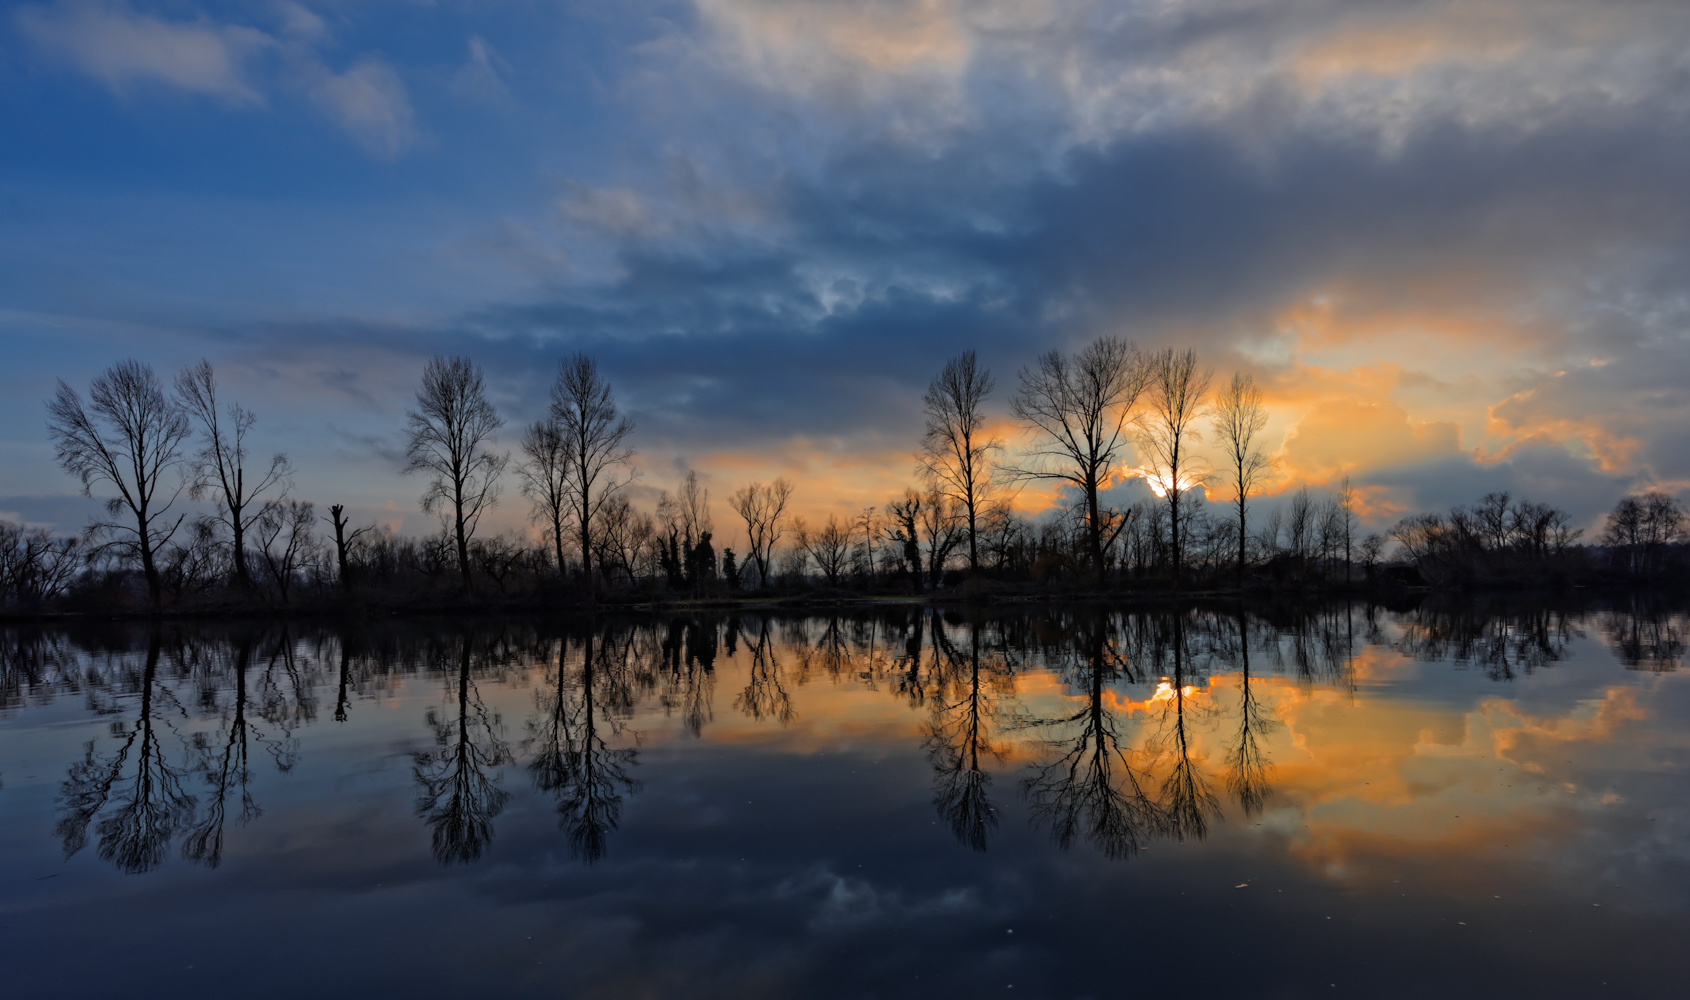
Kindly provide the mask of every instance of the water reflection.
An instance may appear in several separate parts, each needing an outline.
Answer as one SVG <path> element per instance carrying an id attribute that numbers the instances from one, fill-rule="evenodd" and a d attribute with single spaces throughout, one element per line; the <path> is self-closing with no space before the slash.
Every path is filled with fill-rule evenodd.
<path id="1" fill-rule="evenodd" d="M 1377 671 L 1410 661 L 1474 666 L 1501 685 L 1563 660 L 1587 633 L 1602 637 L 1622 665 L 1655 673 L 1674 671 L 1686 653 L 1685 616 L 1666 600 L 1636 600 L 1599 608 L 1534 605 L 1527 601 L 1429 602 L 1397 612 L 1347 605 L 1122 613 L 1099 608 L 1008 614 L 909 607 L 811 617 L 760 613 L 604 620 L 557 630 L 517 621 L 462 630 L 411 627 L 56 630 L 13 628 L 0 633 L 0 711 L 9 722 L 71 694 L 102 724 L 63 771 L 52 825 L 67 859 L 95 842 L 97 856 L 129 874 L 159 869 L 177 843 L 183 860 L 215 868 L 224 863 L 232 832 L 264 819 L 265 775 L 290 775 L 313 751 L 320 704 L 346 731 L 389 723 L 360 705 L 430 695 L 396 739 L 410 760 L 410 796 L 434 857 L 448 867 L 485 859 L 514 796 L 537 793 L 549 800 L 568 853 L 587 864 L 603 859 L 651 767 L 640 760 L 646 741 L 745 741 L 753 732 L 814 746 L 818 727 L 841 731 L 876 716 L 922 762 L 934 819 L 965 852 L 994 850 L 1012 813 L 1064 850 L 1086 847 L 1109 859 L 1130 859 L 1154 841 L 1199 842 L 1231 815 L 1257 821 L 1276 808 L 1277 754 L 1291 753 L 1308 774 L 1307 728 L 1290 735 L 1282 712 L 1309 712 L 1329 694 L 1357 718 L 1370 711 L 1358 663 Z M 1568 728 L 1507 706 L 1486 708 L 1487 726 L 1524 727 L 1511 748 Z M 733 711 L 718 719 L 715 700 L 720 675 Z M 515 740 L 506 733 L 505 717 L 524 720 Z M 1615 700 L 1614 719 L 1639 711 Z M 1447 779 L 1413 777 L 1416 790 Z"/>
<path id="2" fill-rule="evenodd" d="M 1065 849 L 1079 839 L 1086 840 L 1109 859 L 1133 857 L 1163 825 L 1163 812 L 1145 790 L 1151 780 L 1148 764 L 1135 761 L 1138 756 L 1123 739 L 1116 712 L 1107 706 L 1105 694 L 1117 679 L 1136 684 L 1144 680 L 1132 659 L 1122 652 L 1115 620 L 1109 616 L 1088 613 L 1066 623 L 1067 629 L 1050 629 L 1058 636 L 1072 636 L 1072 650 L 1052 650 L 1069 664 L 1063 675 L 1067 685 L 1083 692 L 1080 707 L 1068 715 L 1030 719 L 1028 726 L 1063 730 L 1067 733 L 1041 741 L 1055 756 L 1032 767 L 1022 784 L 1035 823 L 1048 827 L 1055 842 Z"/>
<path id="3" fill-rule="evenodd" d="M 501 734 L 500 716 L 488 709 L 472 676 L 472 651 L 476 640 L 473 632 L 465 634 L 458 642 L 455 710 L 448 719 L 440 709 L 430 709 L 426 715 L 437 749 L 415 754 L 413 773 L 418 786 L 417 809 L 431 831 L 433 854 L 442 864 L 478 860 L 494 835 L 492 822 L 503 809 L 510 795 L 488 771 L 515 760 Z"/>
<path id="4" fill-rule="evenodd" d="M 1246 817 L 1260 816 L 1271 791 L 1273 764 L 1263 744 L 1263 736 L 1277 725 L 1270 709 L 1263 705 L 1254 692 L 1250 663 L 1251 638 L 1248 617 L 1241 612 L 1236 615 L 1237 633 L 1236 651 L 1238 666 L 1238 719 L 1226 752 L 1226 785 Z"/>
<path id="5" fill-rule="evenodd" d="M 1460 600 L 1440 596 L 1423 604 L 1406 619 L 1398 648 L 1418 659 L 1478 667 L 1494 680 L 1511 680 L 1563 660 L 1570 642 L 1582 634 L 1571 611 L 1513 598 L 1476 598 Z"/>
<path id="6" fill-rule="evenodd" d="M 173 754 L 165 739 L 179 735 L 164 712 L 183 709 L 170 690 L 158 684 L 158 670 L 162 652 L 162 637 L 155 631 L 148 643 L 140 676 L 127 680 L 126 687 L 140 694 L 134 719 L 114 719 L 109 726 L 117 742 L 115 749 L 100 754 L 95 741 L 87 742 L 83 759 L 71 765 L 61 789 L 62 814 L 56 828 L 67 858 L 85 848 L 91 824 L 98 840 L 98 855 L 128 873 L 148 872 L 164 862 L 171 839 L 191 821 L 196 799 L 184 788 L 184 767 L 171 765 Z M 92 705 L 96 711 L 118 713 L 118 708 Z"/>
<path id="7" fill-rule="evenodd" d="M 966 652 L 960 651 L 941 625 L 933 626 L 935 693 L 930 717 L 923 729 L 927 757 L 934 770 L 934 806 L 958 841 L 976 851 L 986 851 L 988 831 L 998 825 L 998 812 L 989 795 L 992 778 L 985 764 L 1003 760 L 1006 751 L 992 742 L 991 727 L 998 696 L 1013 690 L 1012 676 L 1001 657 L 987 656 L 982 667 L 983 624 L 978 620 L 968 622 Z M 922 616 L 917 615 L 912 631 L 919 649 Z M 911 668 L 906 666 L 898 675 L 906 678 Z"/>
<path id="8" fill-rule="evenodd" d="M 600 637 L 590 630 L 577 637 L 574 657 L 566 640 L 557 642 L 555 667 L 536 699 L 539 711 L 529 723 L 531 759 L 528 768 L 536 788 L 555 797 L 560 828 L 566 833 L 572 855 L 586 862 L 593 863 L 605 855 L 608 836 L 620 822 L 623 797 L 639 791 L 639 784 L 629 772 L 639 762 L 633 746 L 615 747 L 612 741 L 622 734 L 630 708 L 630 659 L 635 648 L 634 633 L 629 630 Z M 687 729 L 697 735 L 693 718 L 688 718 Z"/>

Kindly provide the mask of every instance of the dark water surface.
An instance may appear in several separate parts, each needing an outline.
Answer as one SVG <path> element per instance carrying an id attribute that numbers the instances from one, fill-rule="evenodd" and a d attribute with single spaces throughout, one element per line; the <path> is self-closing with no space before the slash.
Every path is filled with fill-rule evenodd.
<path id="1" fill-rule="evenodd" d="M 1690 964 L 1690 686 L 1681 670 L 1688 622 L 1679 606 L 1586 609 L 1471 603 L 1395 612 L 1343 605 L 1293 612 L 941 614 L 915 608 L 840 616 L 663 618 L 546 624 L 11 629 L 0 633 L 0 959 L 5 995 L 756 997 L 761 996 L 1685 996 Z"/>

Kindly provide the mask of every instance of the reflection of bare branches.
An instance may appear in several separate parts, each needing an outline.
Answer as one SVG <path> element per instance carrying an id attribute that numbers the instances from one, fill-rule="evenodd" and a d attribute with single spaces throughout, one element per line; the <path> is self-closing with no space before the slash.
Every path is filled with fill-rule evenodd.
<path id="1" fill-rule="evenodd" d="M 1052 740 L 1049 745 L 1067 747 L 1063 756 L 1034 770 L 1022 783 L 1036 822 L 1048 824 L 1058 845 L 1065 849 L 1081 835 L 1109 858 L 1120 859 L 1134 856 L 1162 824 L 1161 811 L 1146 795 L 1141 776 L 1122 747 L 1113 714 L 1104 708 L 1103 693 L 1112 658 L 1105 635 L 1106 623 L 1097 621 L 1078 640 L 1090 655 L 1084 676 L 1087 687 L 1086 705 L 1073 715 L 1044 723 L 1078 725 L 1077 734 L 1067 740 Z"/>
<path id="2" fill-rule="evenodd" d="M 1665 672 L 1677 670 L 1686 653 L 1686 633 L 1683 618 L 1633 594 L 1627 607 L 1610 609 L 1601 619 L 1600 627 L 1626 668 Z"/>
<path id="3" fill-rule="evenodd" d="M 83 760 L 71 765 L 59 796 L 63 812 L 55 830 L 63 841 L 67 858 L 86 846 L 88 827 L 110 802 L 116 801 L 116 809 L 95 825 L 100 857 L 128 873 L 146 873 L 161 864 L 172 837 L 190 820 L 196 800 L 182 788 L 181 771 L 168 763 L 159 730 L 167 724 L 154 718 L 154 690 L 162 642 L 155 631 L 149 644 L 140 684 L 141 697 L 138 718 L 115 754 L 97 757 L 92 740 L 87 744 Z M 132 754 L 135 762 L 134 777 L 126 786 L 119 786 Z"/>
<path id="4" fill-rule="evenodd" d="M 760 624 L 755 642 L 750 645 L 751 660 L 746 686 L 736 698 L 735 708 L 756 721 L 771 717 L 785 726 L 796 717 L 786 685 L 782 666 L 775 651 L 768 622 L 765 618 Z"/>
<path id="5" fill-rule="evenodd" d="M 415 755 L 413 773 L 420 787 L 416 808 L 431 829 L 434 855 L 443 864 L 478 860 L 493 835 L 492 821 L 502 810 L 509 795 L 486 770 L 512 761 L 510 752 L 497 733 L 498 717 L 489 715 L 471 681 L 471 636 L 461 640 L 456 721 L 443 723 L 436 708 L 429 711 L 427 717 L 440 750 Z"/>
<path id="6" fill-rule="evenodd" d="M 627 773 L 637 762 L 636 748 L 610 748 L 604 735 L 618 732 L 614 714 L 601 719 L 599 702 L 606 687 L 613 692 L 620 687 L 612 680 L 619 671 L 616 654 L 627 655 L 628 645 L 618 647 L 606 639 L 595 656 L 594 634 L 588 633 L 583 640 L 580 673 L 572 684 L 567 662 L 567 642 L 559 644 L 557 673 L 554 682 L 539 697 L 540 714 L 529 724 L 535 754 L 528 767 L 536 787 L 557 797 L 560 826 L 566 831 L 573 855 L 591 864 L 605 854 L 608 835 L 619 823 L 623 795 L 637 792 L 640 784 Z"/>
<path id="7" fill-rule="evenodd" d="M 239 806 L 236 822 L 244 824 L 262 813 L 250 793 L 249 738 L 253 736 L 246 714 L 247 700 L 247 676 L 251 655 L 251 639 L 243 639 L 236 646 L 234 669 L 236 689 L 233 711 L 220 759 L 208 754 L 202 765 L 212 791 L 205 813 L 199 817 L 188 832 L 182 846 L 183 857 L 216 868 L 220 863 L 223 848 L 227 798 L 232 788 L 238 788 Z"/>
<path id="8" fill-rule="evenodd" d="M 1509 680 L 1563 659 L 1570 641 L 1581 634 L 1566 613 L 1536 605 L 1513 606 L 1508 603 L 1494 603 L 1468 597 L 1458 603 L 1430 602 L 1416 609 L 1403 623 L 1398 649 L 1422 661 L 1445 661 L 1481 667 L 1492 680 Z"/>
<path id="9" fill-rule="evenodd" d="M 1246 618 L 1241 612 L 1238 619 L 1240 672 L 1239 679 L 1240 701 L 1239 724 L 1226 756 L 1228 790 L 1239 803 L 1246 816 L 1259 816 L 1271 791 L 1270 784 L 1273 766 L 1260 742 L 1260 734 L 1275 724 L 1270 712 L 1259 703 L 1252 689 L 1249 660 L 1250 645 Z"/>
<path id="10" fill-rule="evenodd" d="M 924 730 L 928 758 L 935 770 L 934 804 L 958 840 L 977 851 L 986 850 L 988 830 L 997 826 L 997 813 L 989 799 L 990 774 L 982 768 L 982 757 L 1002 760 L 1003 751 L 991 744 L 986 720 L 992 710 L 982 680 L 980 657 L 980 633 L 978 625 L 972 630 L 966 677 L 956 686 L 961 689 L 956 701 L 936 700 L 931 718 Z M 935 645 L 950 665 L 960 667 L 960 657 L 940 627 L 934 626 Z"/>
<path id="11" fill-rule="evenodd" d="M 1210 789 L 1199 760 L 1194 759 L 1187 722 L 1185 665 L 1187 656 L 1183 614 L 1172 615 L 1173 632 L 1172 649 L 1174 666 L 1168 712 L 1173 717 L 1161 743 L 1173 759 L 1172 767 L 1162 783 L 1159 797 L 1164 831 L 1178 840 L 1205 838 L 1209 820 L 1220 816 L 1219 800 Z"/>
<path id="12" fill-rule="evenodd" d="M 713 718 L 712 699 L 715 678 L 714 663 L 717 653 L 718 633 L 715 621 L 685 621 L 677 619 L 669 622 L 667 635 L 661 647 L 665 669 L 663 674 L 664 688 L 661 700 L 667 714 L 678 713 L 686 732 L 695 737 L 701 736 L 703 726 Z"/>

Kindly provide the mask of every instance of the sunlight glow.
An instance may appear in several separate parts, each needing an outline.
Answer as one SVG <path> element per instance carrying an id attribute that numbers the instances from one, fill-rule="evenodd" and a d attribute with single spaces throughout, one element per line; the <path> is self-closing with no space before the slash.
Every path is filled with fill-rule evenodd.
<path id="1" fill-rule="evenodd" d="M 1127 478 L 1142 478 L 1157 497 L 1166 497 L 1173 479 L 1168 472 L 1154 467 L 1123 469 L 1123 475 Z M 1181 474 L 1179 478 L 1179 488 L 1182 493 L 1198 485 L 1197 478 Z"/>

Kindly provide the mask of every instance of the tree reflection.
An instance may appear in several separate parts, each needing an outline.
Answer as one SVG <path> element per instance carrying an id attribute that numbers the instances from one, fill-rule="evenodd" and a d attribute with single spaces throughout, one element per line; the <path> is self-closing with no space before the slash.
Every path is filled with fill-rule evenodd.
<path id="1" fill-rule="evenodd" d="M 1082 623 L 1075 640 L 1085 659 L 1079 678 L 1084 687 L 1085 706 L 1071 715 L 1035 724 L 1076 726 L 1073 737 L 1047 741 L 1047 745 L 1064 750 L 1057 759 L 1036 769 L 1023 783 L 1036 822 L 1049 827 L 1056 842 L 1065 850 L 1080 836 L 1109 858 L 1120 859 L 1136 855 L 1162 824 L 1161 811 L 1144 790 L 1145 774 L 1134 767 L 1129 753 L 1123 747 L 1114 713 L 1105 707 L 1104 689 L 1114 679 L 1138 680 L 1130 662 L 1116 655 L 1109 638 L 1107 620 L 1098 616 Z"/>
<path id="2" fill-rule="evenodd" d="M 169 764 L 161 732 L 170 728 L 168 722 L 155 715 L 158 703 L 174 699 L 156 682 L 163 640 L 155 629 L 149 636 L 143 670 L 138 682 L 140 702 L 136 720 L 132 726 L 113 725 L 122 737 L 118 750 L 109 756 L 96 754 L 93 740 L 86 744 L 84 758 L 71 766 L 60 790 L 61 817 L 55 828 L 68 859 L 86 846 L 89 826 L 93 824 L 99 844 L 98 855 L 127 873 L 149 872 L 163 862 L 172 839 L 192 818 L 196 799 L 183 788 L 183 770 Z M 111 811 L 95 824 L 94 820 L 111 805 Z"/>
<path id="3" fill-rule="evenodd" d="M 1570 641 L 1580 635 L 1569 614 L 1539 604 L 1484 600 L 1468 597 L 1458 601 L 1429 600 L 1404 621 L 1398 646 L 1404 653 L 1422 661 L 1447 661 L 1480 667 L 1492 680 L 1510 680 L 1563 659 Z"/>
<path id="4" fill-rule="evenodd" d="M 182 845 L 183 858 L 216 868 L 221 862 L 229 798 L 233 795 L 237 800 L 236 822 L 243 825 L 262 814 L 251 793 L 250 743 L 259 742 L 269 749 L 278 769 L 285 772 L 291 769 L 295 757 L 290 741 L 276 742 L 268 740 L 248 721 L 248 676 L 254 643 L 252 636 L 242 635 L 236 641 L 233 657 L 234 701 L 223 738 L 221 753 L 201 738 L 195 741 L 201 756 L 197 769 L 203 772 L 210 787 L 209 801 L 203 814 L 199 815 L 189 829 Z"/>
<path id="5" fill-rule="evenodd" d="M 667 712 L 678 713 L 685 731 L 695 737 L 701 737 L 703 726 L 713 718 L 712 706 L 718 638 L 715 622 L 674 619 L 669 622 L 661 650 L 664 667 L 664 689 L 661 700 Z"/>
<path id="6" fill-rule="evenodd" d="M 1184 614 L 1176 612 L 1170 616 L 1173 632 L 1171 647 L 1173 666 L 1170 697 L 1165 702 L 1163 734 L 1159 742 L 1164 753 L 1171 758 L 1172 765 L 1161 785 L 1159 799 L 1162 823 L 1167 834 L 1179 840 L 1200 839 L 1206 836 L 1209 821 L 1220 816 L 1219 801 L 1211 790 L 1200 762 L 1194 755 L 1187 716 L 1189 650 L 1187 646 Z"/>
<path id="7" fill-rule="evenodd" d="M 557 671 L 538 697 L 540 713 L 529 725 L 535 754 L 528 767 L 536 788 L 556 796 L 561 828 L 566 832 L 573 856 L 590 864 L 604 857 L 609 833 L 619 825 L 623 796 L 638 792 L 640 785 L 628 772 L 638 763 L 636 748 L 612 748 L 606 739 L 621 730 L 616 715 L 603 709 L 601 701 L 619 706 L 617 674 L 625 674 L 627 646 L 607 639 L 595 647 L 595 634 L 589 630 L 581 639 L 579 670 L 570 670 L 567 642 L 559 642 Z"/>
<path id="8" fill-rule="evenodd" d="M 931 719 L 924 728 L 926 752 L 935 772 L 934 804 L 958 841 L 977 851 L 986 851 L 988 831 L 998 825 L 997 811 L 988 798 L 991 776 L 982 766 L 982 758 L 1002 759 L 1003 751 L 991 743 L 988 727 L 991 710 L 988 687 L 983 683 L 981 660 L 981 627 L 978 621 L 970 623 L 967 667 L 937 620 L 933 628 L 934 643 L 945 666 L 954 700 L 941 695 L 934 703 Z"/>
<path id="9" fill-rule="evenodd" d="M 502 810 L 509 795 L 486 770 L 513 761 L 507 745 L 498 737 L 499 717 L 488 712 L 471 677 L 473 636 L 467 635 L 461 639 L 455 719 L 443 720 L 438 709 L 430 708 L 426 717 L 439 750 L 415 754 L 413 773 L 420 789 L 416 808 L 431 830 L 433 853 L 442 864 L 467 863 L 479 858 L 493 837 L 492 821 Z"/>
<path id="10" fill-rule="evenodd" d="M 1677 670 L 1686 653 L 1686 633 L 1683 619 L 1644 597 L 1633 595 L 1627 606 L 1610 609 L 1602 616 L 1600 627 L 1626 668 L 1665 672 Z"/>
<path id="11" fill-rule="evenodd" d="M 751 659 L 745 686 L 735 700 L 735 708 L 755 721 L 771 717 L 785 726 L 796 717 L 783 668 L 777 653 L 767 618 L 761 618 L 755 639 L 747 637 Z"/>
<path id="12" fill-rule="evenodd" d="M 1270 712 L 1261 705 L 1253 691 L 1249 660 L 1250 642 L 1247 616 L 1241 610 L 1237 616 L 1239 679 L 1239 720 L 1226 754 L 1227 787 L 1247 817 L 1259 816 L 1269 795 L 1273 765 L 1261 743 L 1261 734 L 1276 724 Z"/>

